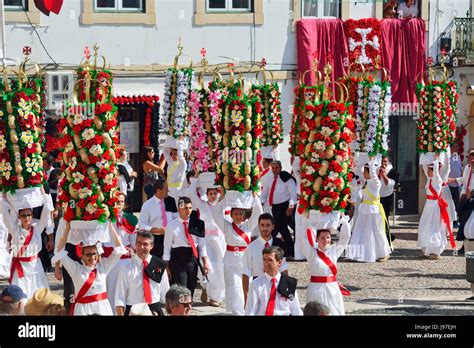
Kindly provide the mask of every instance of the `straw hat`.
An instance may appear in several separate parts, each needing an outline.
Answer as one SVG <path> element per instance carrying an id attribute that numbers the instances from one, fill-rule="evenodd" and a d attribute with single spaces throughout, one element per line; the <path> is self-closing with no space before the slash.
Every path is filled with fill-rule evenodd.
<path id="1" fill-rule="evenodd" d="M 60 295 L 53 293 L 47 288 L 41 288 L 36 290 L 32 297 L 27 302 L 25 306 L 24 311 L 26 315 L 41 315 L 46 307 L 51 304 L 58 304 L 62 306 L 64 305 L 64 300 Z"/>

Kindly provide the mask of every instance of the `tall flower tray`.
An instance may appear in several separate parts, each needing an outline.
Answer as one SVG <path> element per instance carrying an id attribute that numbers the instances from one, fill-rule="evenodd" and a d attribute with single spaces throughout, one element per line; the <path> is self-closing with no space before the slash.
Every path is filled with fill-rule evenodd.
<path id="1" fill-rule="evenodd" d="M 64 218 L 67 226 L 70 230 L 69 243 L 91 245 L 97 242 L 109 242 L 109 230 L 111 222 L 115 222 L 117 212 L 115 206 L 118 194 L 116 161 L 119 156 L 117 144 L 119 143 L 117 128 L 117 108 L 112 101 L 112 77 L 111 72 L 105 69 L 105 58 L 101 57 L 104 62 L 102 69 L 97 66 L 98 52 L 99 47 L 95 45 L 94 63 L 90 63 L 90 54 L 86 51 L 81 67 L 77 70 L 78 80 L 74 88 L 74 101 L 66 103 L 59 124 L 59 129 L 62 136 L 60 143 L 63 156 L 62 161 L 63 176 L 60 181 L 58 198 L 65 208 Z"/>
<path id="2" fill-rule="evenodd" d="M 180 40 L 178 47 L 178 53 L 175 57 L 174 62 L 174 66 L 166 71 L 165 84 L 165 88 L 163 100 L 163 111 L 161 117 L 161 121 L 162 129 L 166 137 L 170 137 L 177 139 L 184 137 L 186 145 L 188 144 L 189 130 L 189 111 L 188 102 L 192 87 L 194 76 L 193 63 L 191 57 L 187 68 L 180 68 L 178 64 L 180 56 L 183 56 L 183 47 Z"/>
<path id="3" fill-rule="evenodd" d="M 45 139 L 44 135 L 45 125 L 43 112 L 44 100 L 44 81 L 39 68 L 35 63 L 36 74 L 29 79 L 26 74 L 26 65 L 29 61 L 30 48 L 25 47 L 23 51 L 25 56 L 18 70 L 12 73 L 15 77 L 8 79 L 8 70 L 4 69 L 3 83 L 1 83 L 0 90 L 2 97 L 0 104 L 0 181 L 3 192 L 7 194 L 7 199 L 15 210 L 26 208 L 35 208 L 44 204 L 42 186 L 45 180 L 44 175 L 42 153 Z"/>
<path id="4" fill-rule="evenodd" d="M 350 193 L 349 183 L 351 179 L 350 168 L 351 164 L 350 155 L 350 145 L 355 127 L 353 120 L 353 108 L 351 104 L 346 102 L 348 93 L 343 84 L 335 82 L 339 90 L 339 102 L 333 99 L 330 92 L 332 83 L 330 79 L 332 66 L 327 63 L 324 69 L 325 79 L 320 90 L 323 92 L 317 95 L 314 101 L 305 101 L 304 106 L 304 112 L 301 119 L 302 129 L 306 132 L 303 143 L 304 151 L 301 157 L 301 194 L 299 208 L 299 213 L 309 212 L 310 222 L 321 228 L 333 228 L 338 226 L 341 211 L 345 211 Z"/>
<path id="5" fill-rule="evenodd" d="M 456 138 L 456 119 L 458 96 L 456 82 L 448 80 L 446 67 L 444 65 L 444 54 L 443 56 L 441 67 L 433 67 L 431 58 L 428 59 L 428 71 L 420 77 L 420 81 L 417 85 L 418 111 L 418 116 L 417 125 L 418 129 L 417 144 L 417 149 L 420 154 L 420 165 L 431 163 L 436 154 L 440 154 L 446 152 L 449 148 L 450 144 L 454 142 Z"/>
<path id="6" fill-rule="evenodd" d="M 262 153 L 272 153 L 272 157 L 275 159 L 279 159 L 278 145 L 283 142 L 283 129 L 281 109 L 281 94 L 279 86 L 274 80 L 273 72 L 265 69 L 266 64 L 266 60 L 262 59 L 260 66 L 260 70 L 256 74 L 256 80 L 259 81 L 259 75 L 262 75 L 263 79 L 263 84 L 257 83 L 251 85 L 251 95 L 254 99 L 253 108 L 253 113 L 259 114 L 262 125 L 262 132 L 261 145 Z M 267 73 L 270 75 L 271 81 L 267 81 Z"/>

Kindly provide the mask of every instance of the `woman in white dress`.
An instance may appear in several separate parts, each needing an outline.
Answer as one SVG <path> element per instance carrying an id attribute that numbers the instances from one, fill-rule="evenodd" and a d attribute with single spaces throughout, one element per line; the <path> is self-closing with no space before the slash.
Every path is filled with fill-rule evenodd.
<path id="1" fill-rule="evenodd" d="M 328 307 L 331 315 L 344 315 L 343 295 L 349 295 L 349 292 L 339 284 L 336 278 L 337 272 L 337 260 L 342 254 L 349 241 L 351 236 L 349 218 L 346 216 L 341 219 L 341 228 L 338 242 L 331 245 L 331 235 L 330 230 L 319 230 L 315 233 L 311 228 L 307 228 L 307 236 L 304 241 L 304 250 L 305 256 L 308 261 L 310 274 L 311 276 L 307 291 L 307 302 L 312 301 L 316 301 Z"/>
<path id="2" fill-rule="evenodd" d="M 51 196 L 43 193 L 43 202 L 45 202 L 39 221 L 32 218 L 33 210 L 28 208 L 17 211 L 11 206 L 4 193 L 3 200 L 3 220 L 8 231 L 12 236 L 10 245 L 12 252 L 12 259 L 9 282 L 10 284 L 19 286 L 30 299 L 38 288 L 50 288 L 40 259 L 38 255 L 42 248 L 42 241 L 41 234 L 48 224 L 53 207 Z"/>
<path id="3" fill-rule="evenodd" d="M 259 199 L 254 195 L 252 209 L 252 214 L 248 220 L 245 220 L 245 209 L 232 207 L 231 212 L 231 216 L 232 222 L 229 222 L 222 213 L 227 206 L 225 201 L 222 201 L 224 195 L 221 196 L 221 200 L 212 211 L 212 215 L 216 224 L 221 231 L 223 231 L 226 243 L 226 250 L 223 261 L 224 265 L 225 296 L 226 310 L 234 315 L 244 315 L 244 297 L 242 280 L 243 268 L 243 256 L 248 244 L 250 244 L 251 236 L 257 225 L 259 216 L 263 213 L 263 209 Z"/>
<path id="4" fill-rule="evenodd" d="M 427 181 L 425 187 L 427 198 L 420 220 L 418 230 L 418 237 L 417 246 L 421 248 L 423 254 L 431 259 L 440 259 L 440 254 L 444 251 L 447 241 L 448 225 L 442 219 L 442 212 L 440 207 L 440 203 L 445 206 L 445 214 L 447 214 L 447 204 L 440 196 L 442 189 L 442 179 L 439 173 L 439 162 L 435 161 L 430 165 L 424 167 L 427 177 Z"/>
<path id="5" fill-rule="evenodd" d="M 385 232 L 384 210 L 380 202 L 380 194 L 381 182 L 376 172 L 378 164 L 372 160 L 363 167 L 363 174 L 365 183 L 362 189 L 362 201 L 359 206 L 356 219 L 353 226 L 352 235 L 346 255 L 350 259 L 361 262 L 367 262 L 386 261 L 391 251 Z"/>
<path id="6" fill-rule="evenodd" d="M 115 242 L 115 249 L 109 257 L 101 260 L 96 245 L 86 246 L 82 247 L 82 265 L 68 257 L 65 247 L 70 228 L 67 222 L 66 228 L 63 236 L 58 245 L 58 253 L 53 256 L 52 263 L 60 261 L 70 275 L 74 284 L 75 291 L 74 302 L 71 307 L 70 315 L 78 316 L 83 315 L 113 315 L 112 309 L 107 297 L 107 292 L 106 281 L 107 275 L 117 263 L 122 255 L 129 253 L 123 246 L 117 233 L 111 224 L 109 229 L 112 238 Z"/>
<path id="7" fill-rule="evenodd" d="M 192 177 L 189 192 L 189 197 L 192 201 L 193 207 L 199 210 L 201 220 L 205 221 L 205 235 L 207 255 L 209 260 L 208 283 L 202 284 L 206 289 L 209 300 L 209 305 L 218 307 L 225 297 L 224 268 L 223 261 L 226 245 L 224 235 L 215 222 L 212 214 L 216 206 L 218 195 L 218 188 L 208 188 L 206 194 L 206 200 L 204 200 L 197 195 L 197 179 Z M 223 210 L 219 212 L 224 216 Z"/>

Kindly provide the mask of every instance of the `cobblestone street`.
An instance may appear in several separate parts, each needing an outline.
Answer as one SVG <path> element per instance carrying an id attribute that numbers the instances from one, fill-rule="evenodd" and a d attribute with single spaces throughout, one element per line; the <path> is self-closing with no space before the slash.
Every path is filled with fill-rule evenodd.
<path id="1" fill-rule="evenodd" d="M 420 250 L 416 248 L 417 231 L 415 223 L 400 222 L 396 227 L 392 227 L 392 232 L 397 238 L 394 242 L 395 250 L 387 262 L 370 264 L 364 263 L 350 262 L 340 258 L 338 265 L 338 280 L 351 291 L 351 296 L 344 298 L 347 315 L 472 315 L 474 311 L 474 302 L 468 302 L 464 300 L 471 295 L 469 284 L 465 279 L 465 258 L 461 256 L 453 256 L 453 251 L 449 249 L 445 250 L 441 260 L 429 260 L 422 257 Z M 290 263 L 290 275 L 299 278 L 298 292 L 302 308 L 306 302 L 306 290 L 308 283 L 309 275 L 306 262 L 295 262 Z M 203 305 L 200 301 L 201 290 L 197 288 L 194 298 L 194 315 L 220 315 L 225 314 L 225 309 Z M 47 273 L 53 291 L 62 294 L 62 283 L 55 280 L 52 273 Z M 7 281 L 2 279 L 0 286 L 6 285 Z"/>

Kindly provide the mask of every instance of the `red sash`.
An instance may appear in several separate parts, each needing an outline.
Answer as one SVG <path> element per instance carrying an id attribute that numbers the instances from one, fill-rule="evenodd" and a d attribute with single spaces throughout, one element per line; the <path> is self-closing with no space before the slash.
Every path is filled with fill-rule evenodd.
<path id="1" fill-rule="evenodd" d="M 245 246 L 233 246 L 227 245 L 226 250 L 229 251 L 233 252 L 240 251 L 245 251 L 247 247 Z"/>
<path id="2" fill-rule="evenodd" d="M 247 245 L 250 244 L 250 240 L 246 233 L 242 230 L 234 223 L 232 223 L 232 226 L 235 232 L 245 241 Z"/>
<path id="3" fill-rule="evenodd" d="M 118 218 L 117 221 L 117 226 L 129 234 L 134 234 L 135 232 L 135 226 L 131 225 L 126 219 L 122 217 L 120 222 Z"/>
<path id="4" fill-rule="evenodd" d="M 309 228 L 307 228 L 307 235 L 308 241 L 312 248 L 313 246 L 314 248 L 314 243 L 312 230 Z"/>
<path id="5" fill-rule="evenodd" d="M 85 296 L 85 295 L 91 287 L 96 278 L 97 273 L 97 269 L 93 269 L 95 270 L 91 271 L 86 281 L 79 291 L 72 304 L 71 303 L 70 314 L 72 316 L 74 315 L 75 307 L 76 303 L 80 303 L 82 304 L 96 302 L 102 300 L 107 299 L 107 294 L 106 292 L 89 296 Z"/>
<path id="6" fill-rule="evenodd" d="M 437 200 L 440 210 L 441 218 L 445 225 L 447 226 L 448 230 L 451 247 L 454 249 L 456 248 L 456 244 L 454 240 L 453 232 L 451 226 L 451 222 L 449 217 L 448 210 L 447 211 L 448 206 L 447 202 L 439 195 L 437 193 L 432 186 L 432 183 L 430 179 L 429 188 L 429 189 L 432 194 L 433 195 L 427 195 L 427 199 L 432 200 Z"/>
<path id="7" fill-rule="evenodd" d="M 266 169 L 265 169 L 262 174 L 261 177 L 262 177 L 268 173 L 270 169 L 270 167 Z"/>
<path id="8" fill-rule="evenodd" d="M 24 254 L 32 239 L 33 235 L 33 227 L 31 227 L 29 232 L 25 239 L 24 243 L 20 249 L 19 249 L 17 257 L 13 257 L 12 260 L 10 271 L 9 283 L 11 284 L 12 282 L 13 276 L 15 271 L 19 272 L 18 273 L 18 278 L 23 278 L 24 276 L 23 268 L 22 267 L 21 262 L 29 262 L 35 260 L 37 257 L 37 255 L 32 256 L 28 257 L 23 257 L 23 253 Z"/>
<path id="9" fill-rule="evenodd" d="M 311 278 L 311 282 L 321 283 L 336 282 L 337 282 L 340 290 L 343 296 L 348 296 L 350 295 L 350 291 L 346 288 L 339 282 L 338 282 L 336 278 L 337 274 L 337 267 L 325 253 L 318 249 L 317 253 L 320 258 L 330 269 L 333 274 L 333 276 L 312 276 Z"/>

